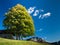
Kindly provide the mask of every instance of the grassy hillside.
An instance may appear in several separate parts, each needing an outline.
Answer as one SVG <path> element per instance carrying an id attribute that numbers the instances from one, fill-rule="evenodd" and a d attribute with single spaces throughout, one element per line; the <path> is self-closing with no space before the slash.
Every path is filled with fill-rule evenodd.
<path id="1" fill-rule="evenodd" d="M 25 41 L 19 40 L 21 41 L 17 40 L 12 40 L 8 39 L 0 38 L 0 45 L 49 45 L 51 44 L 44 43 L 40 43 L 29 41 Z"/>

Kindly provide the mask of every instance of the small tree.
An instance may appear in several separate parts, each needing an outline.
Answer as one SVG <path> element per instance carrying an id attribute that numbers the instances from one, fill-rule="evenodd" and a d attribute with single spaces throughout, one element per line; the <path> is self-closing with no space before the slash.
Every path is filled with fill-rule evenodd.
<path id="1" fill-rule="evenodd" d="M 27 12 L 26 8 L 19 4 L 17 4 L 17 5 L 13 7 L 10 9 L 9 10 L 5 15 L 4 24 L 4 25 L 6 28 L 8 30 L 13 33 L 16 37 L 17 40 L 19 36 L 19 38 L 23 37 L 30 36 L 34 35 L 34 24 L 32 18 L 28 12 Z"/>

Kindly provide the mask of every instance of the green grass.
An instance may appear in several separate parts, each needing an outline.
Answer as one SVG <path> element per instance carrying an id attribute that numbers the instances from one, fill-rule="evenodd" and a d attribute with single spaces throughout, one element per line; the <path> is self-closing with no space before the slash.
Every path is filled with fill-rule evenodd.
<path id="1" fill-rule="evenodd" d="M 8 39 L 0 38 L 0 45 L 51 45 L 47 43 L 39 43 L 30 41 L 18 40 L 12 40 Z"/>

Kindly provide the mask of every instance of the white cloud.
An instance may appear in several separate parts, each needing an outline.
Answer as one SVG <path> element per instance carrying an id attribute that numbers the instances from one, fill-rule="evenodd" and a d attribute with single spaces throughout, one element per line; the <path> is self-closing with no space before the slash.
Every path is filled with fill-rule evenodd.
<path id="1" fill-rule="evenodd" d="M 44 12 L 45 11 L 41 9 L 40 12 Z"/>
<path id="2" fill-rule="evenodd" d="M 30 14 L 34 12 L 34 9 L 37 7 L 31 7 L 28 9 L 28 13 L 30 13 Z"/>
<path id="3" fill-rule="evenodd" d="M 44 29 L 40 28 L 39 31 L 42 31 Z"/>
<path id="4" fill-rule="evenodd" d="M 41 39 L 45 40 L 48 38 L 46 36 L 43 38 Z"/>
<path id="5" fill-rule="evenodd" d="M 33 16 L 37 16 L 39 14 L 39 10 L 36 10 L 33 15 Z"/>
<path id="6" fill-rule="evenodd" d="M 47 37 L 43 37 L 46 39 L 47 39 Z"/>
<path id="7" fill-rule="evenodd" d="M 35 7 L 29 7 L 29 9 L 27 10 L 29 14 L 32 14 L 32 16 L 39 16 L 38 18 L 41 19 L 47 18 L 51 16 L 51 13 L 50 12 L 48 12 L 44 14 L 41 14 L 42 13 L 45 11 L 43 9 L 37 9 L 36 6 Z M 39 15 L 40 14 L 40 15 Z"/>
<path id="8" fill-rule="evenodd" d="M 42 16 L 41 14 L 39 17 L 39 20 Z"/>
<path id="9" fill-rule="evenodd" d="M 46 18 L 52 15 L 50 14 L 52 13 L 48 12 L 44 14 L 39 16 L 39 20 L 41 18 L 42 19 Z"/>
<path id="10" fill-rule="evenodd" d="M 44 30 L 41 28 L 38 30 L 36 31 L 40 32 Z"/>
<path id="11" fill-rule="evenodd" d="M 44 14 L 42 18 L 47 17 L 48 17 L 52 14 L 49 12 L 45 14 Z"/>

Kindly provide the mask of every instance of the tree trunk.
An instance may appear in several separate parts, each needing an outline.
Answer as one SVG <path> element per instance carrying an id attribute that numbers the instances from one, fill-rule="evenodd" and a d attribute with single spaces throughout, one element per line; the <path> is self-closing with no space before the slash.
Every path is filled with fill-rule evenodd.
<path id="1" fill-rule="evenodd" d="M 22 33 L 20 37 L 21 39 L 22 40 L 23 40 Z"/>
<path id="2" fill-rule="evenodd" d="M 20 34 L 19 36 L 19 40 L 22 40 L 20 38 Z"/>
<path id="3" fill-rule="evenodd" d="M 23 39 L 22 35 L 19 35 L 19 40 L 23 40 Z"/>
<path id="4" fill-rule="evenodd" d="M 16 40 L 23 40 L 22 33 L 21 35 L 17 35 L 16 33 Z"/>
<path id="5" fill-rule="evenodd" d="M 16 40 L 18 40 L 18 35 L 16 33 Z"/>

